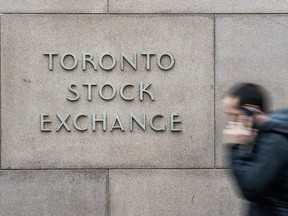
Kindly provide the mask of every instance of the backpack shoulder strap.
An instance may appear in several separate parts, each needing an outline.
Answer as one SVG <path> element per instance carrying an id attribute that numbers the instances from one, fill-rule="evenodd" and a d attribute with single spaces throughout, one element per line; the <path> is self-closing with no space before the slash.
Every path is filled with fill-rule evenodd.
<path id="1" fill-rule="evenodd" d="M 286 137 L 288 140 L 288 134 L 287 133 L 275 130 L 271 130 L 270 132 L 277 134 L 279 134 Z"/>

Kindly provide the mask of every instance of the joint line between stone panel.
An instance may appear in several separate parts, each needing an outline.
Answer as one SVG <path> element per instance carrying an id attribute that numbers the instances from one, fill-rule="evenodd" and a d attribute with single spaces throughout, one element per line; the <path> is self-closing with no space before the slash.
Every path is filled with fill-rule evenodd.
<path id="1" fill-rule="evenodd" d="M 110 11 L 110 4 L 109 0 L 107 0 L 107 12 L 109 15 Z"/>
<path id="2" fill-rule="evenodd" d="M 214 14 L 214 33 L 213 37 L 214 41 L 213 53 L 214 61 L 214 69 L 213 67 L 214 73 L 214 103 L 213 102 L 214 106 L 214 169 L 216 166 L 216 14 Z"/>
<path id="3" fill-rule="evenodd" d="M 0 169 L 2 169 L 2 69 L 1 71 L 2 67 L 2 15 L 4 14 L 1 14 L 0 19 Z"/>
<path id="4" fill-rule="evenodd" d="M 106 215 L 111 216 L 111 204 L 110 189 L 110 169 L 108 169 L 107 184 L 107 206 Z"/>

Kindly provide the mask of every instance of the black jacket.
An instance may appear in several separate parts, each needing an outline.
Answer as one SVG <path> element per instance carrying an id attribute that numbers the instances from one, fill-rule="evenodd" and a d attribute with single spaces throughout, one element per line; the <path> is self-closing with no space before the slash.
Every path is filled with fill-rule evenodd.
<path id="1" fill-rule="evenodd" d="M 235 177 L 245 198 L 250 201 L 249 214 L 251 216 L 288 216 L 288 110 L 283 110 L 270 116 L 271 118 L 260 127 L 252 151 L 248 151 L 244 149 L 239 145 L 234 145 L 230 146 L 231 156 L 231 167 Z"/>

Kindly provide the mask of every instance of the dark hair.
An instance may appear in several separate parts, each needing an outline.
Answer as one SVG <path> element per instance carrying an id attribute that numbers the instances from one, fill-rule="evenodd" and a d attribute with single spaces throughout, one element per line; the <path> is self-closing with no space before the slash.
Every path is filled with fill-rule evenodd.
<path id="1" fill-rule="evenodd" d="M 252 83 L 239 83 L 234 86 L 229 90 L 227 95 L 233 97 L 239 98 L 239 106 L 251 105 L 256 106 L 260 108 L 262 112 L 267 113 L 269 110 L 268 106 L 269 102 L 269 97 L 267 92 L 264 88 L 259 85 Z"/>

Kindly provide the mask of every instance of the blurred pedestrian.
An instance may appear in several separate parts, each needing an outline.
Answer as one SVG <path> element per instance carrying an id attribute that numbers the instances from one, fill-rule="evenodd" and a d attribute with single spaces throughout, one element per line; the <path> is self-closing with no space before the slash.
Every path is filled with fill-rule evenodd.
<path id="1" fill-rule="evenodd" d="M 224 142 L 228 144 L 230 162 L 233 173 L 243 195 L 249 202 L 249 216 L 288 216 L 288 110 L 283 110 L 269 114 L 267 109 L 268 103 L 268 97 L 266 92 L 261 86 L 251 83 L 240 83 L 231 88 L 223 99 L 224 110 L 227 116 L 226 126 L 223 132 L 223 136 Z"/>

